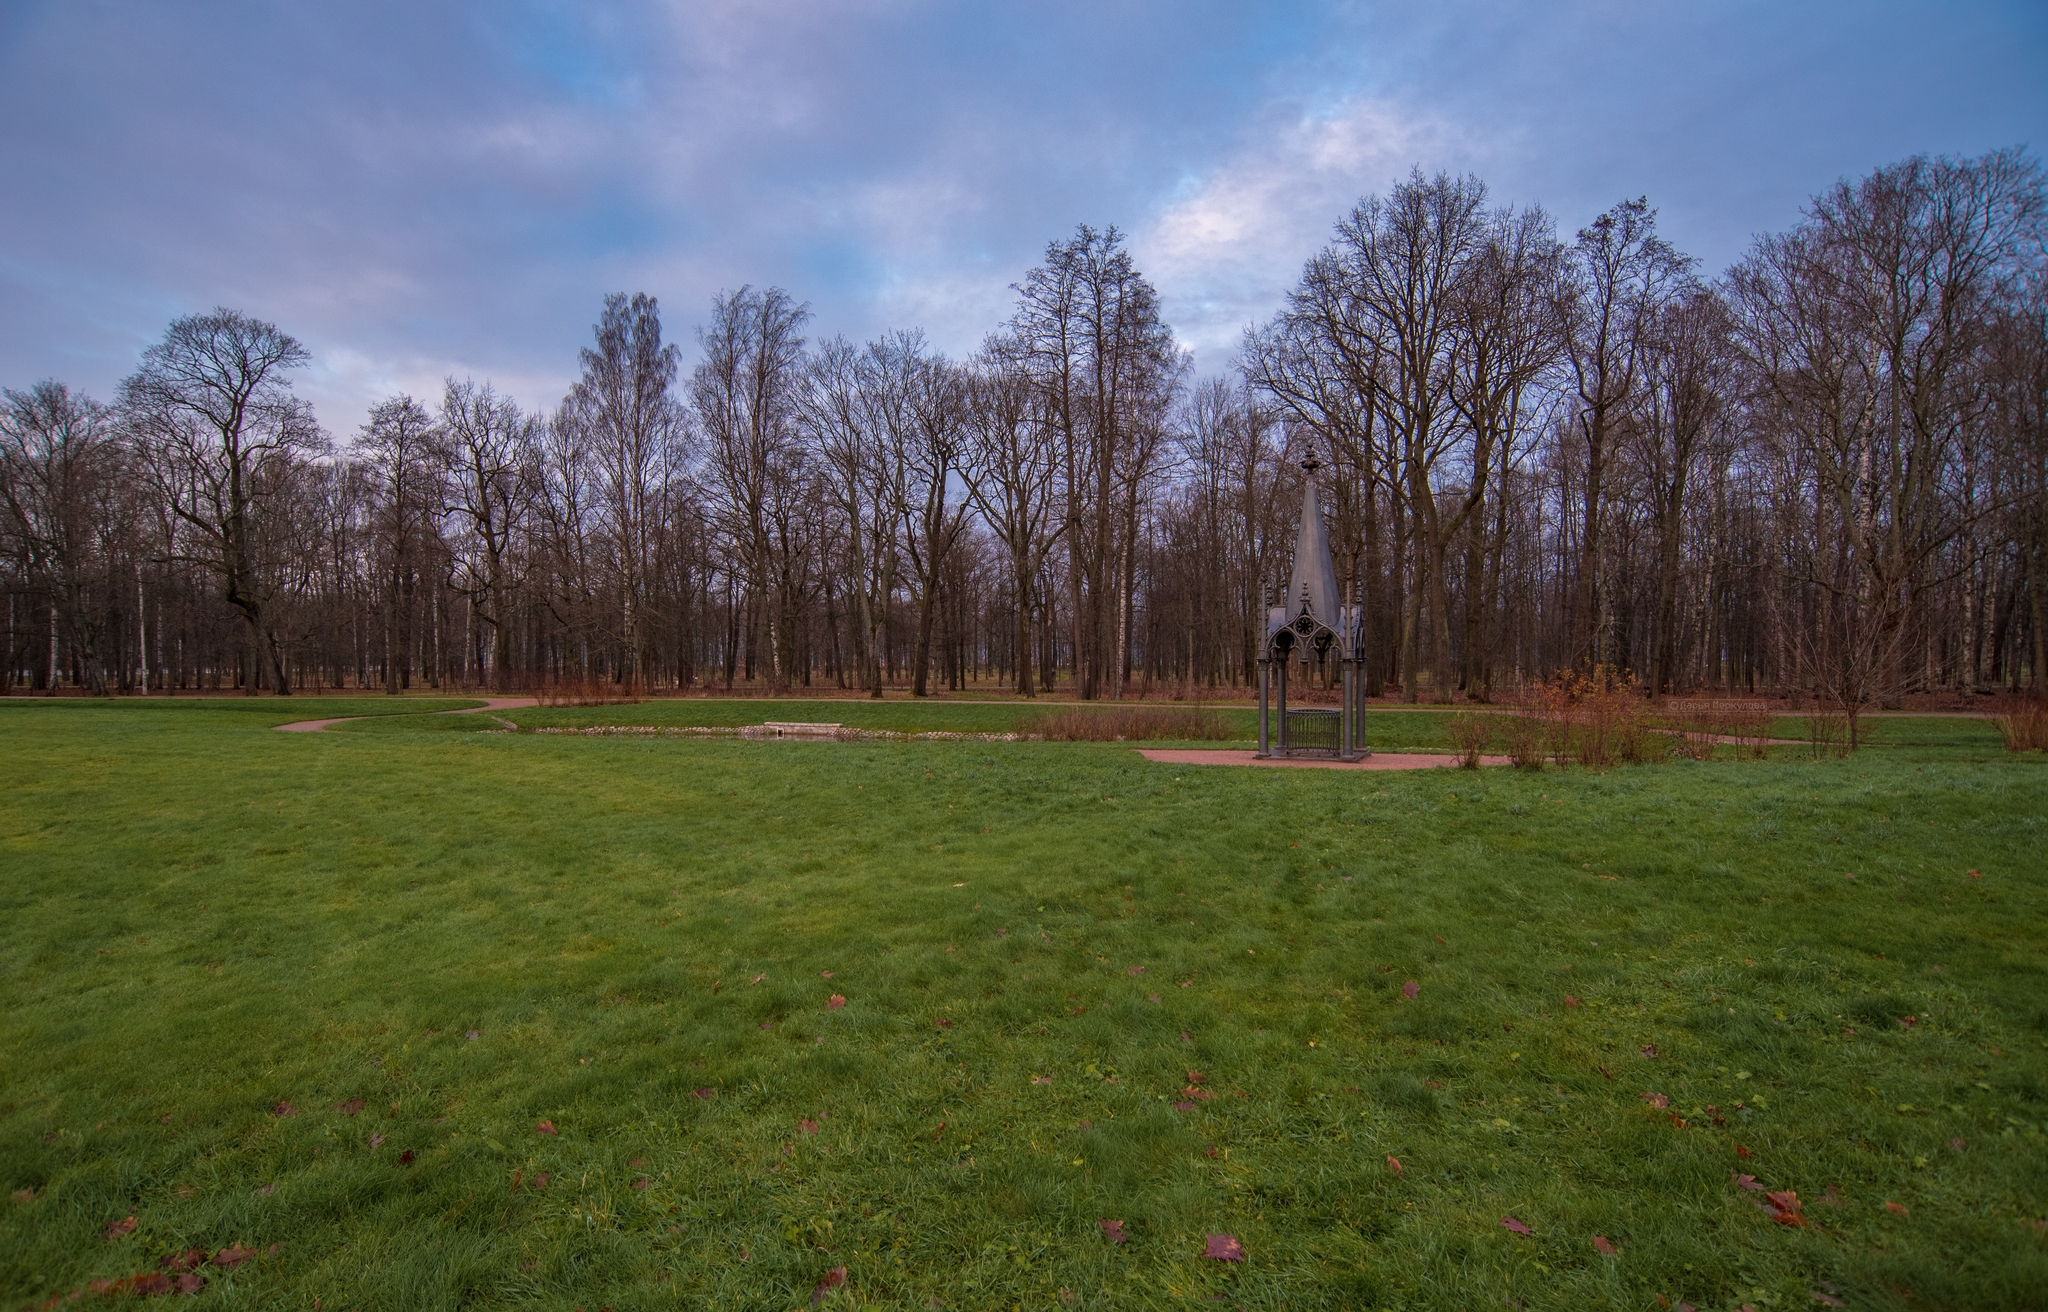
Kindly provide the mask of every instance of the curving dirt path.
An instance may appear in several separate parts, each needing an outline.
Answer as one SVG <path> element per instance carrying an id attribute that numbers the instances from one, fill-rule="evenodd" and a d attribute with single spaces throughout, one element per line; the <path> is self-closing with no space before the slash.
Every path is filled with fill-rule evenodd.
<path id="1" fill-rule="evenodd" d="M 451 715 L 470 714 L 488 714 L 500 710 L 533 706 L 537 704 L 533 697 L 492 697 L 484 697 L 484 706 L 456 710 L 426 713 Z M 276 730 L 288 732 L 318 732 L 334 724 L 355 720 L 384 717 L 351 716 L 299 721 L 275 726 Z M 509 728 L 514 727 L 508 722 L 499 720 Z"/>

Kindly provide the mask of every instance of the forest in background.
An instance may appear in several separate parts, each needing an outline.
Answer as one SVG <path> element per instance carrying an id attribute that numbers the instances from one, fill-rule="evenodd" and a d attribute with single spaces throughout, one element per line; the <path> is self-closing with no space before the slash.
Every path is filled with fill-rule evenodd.
<path id="1" fill-rule="evenodd" d="M 1266 610 L 1284 584 L 1311 450 L 1342 581 L 1364 603 L 1370 695 L 1492 701 L 1560 669 L 1629 670 L 1649 692 L 1794 693 L 1857 707 L 1928 691 L 2036 690 L 2048 661 L 2048 197 L 2037 161 L 2011 149 L 1971 159 L 1913 158 L 1831 187 L 1716 278 L 1660 237 L 1647 200 L 1622 202 L 1565 237 L 1542 209 L 1493 206 L 1480 179 L 1420 173 L 1343 214 L 1272 320 L 1248 329 L 1231 374 L 1198 379 L 1116 229 L 1078 228 L 1017 281 L 1013 312 L 968 359 L 949 359 L 910 329 L 862 343 L 812 336 L 810 311 L 783 290 L 743 287 L 714 298 L 687 363 L 648 294 L 608 296 L 573 387 L 551 410 L 526 408 L 483 381 L 449 378 L 440 397 L 389 397 L 354 435 L 328 434 L 291 384 L 309 353 L 280 328 L 226 309 L 177 319 L 106 404 L 49 380 L 6 392 L 0 416 L 0 583 L 7 595 L 3 689 L 115 691 L 609 687 L 643 691 L 1005 687 L 1099 698 L 1217 695 L 1252 683 Z"/>

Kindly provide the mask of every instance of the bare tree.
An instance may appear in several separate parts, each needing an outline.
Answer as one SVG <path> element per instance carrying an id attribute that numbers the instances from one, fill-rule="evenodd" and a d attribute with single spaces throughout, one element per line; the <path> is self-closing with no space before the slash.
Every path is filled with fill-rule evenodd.
<path id="1" fill-rule="evenodd" d="M 243 616 L 259 671 L 266 659 L 276 692 L 288 696 L 291 686 L 273 604 L 277 594 L 276 561 L 268 557 L 266 538 L 289 490 L 295 462 L 317 451 L 322 438 L 308 405 L 292 394 L 287 374 L 311 358 L 299 343 L 270 324 L 233 311 L 218 309 L 173 321 L 161 342 L 145 350 L 140 369 L 121 384 L 119 409 L 142 454 L 144 467 L 160 500 L 189 531 L 182 555 L 219 576 L 226 601 Z M 252 676 L 247 687 L 253 695 L 262 679 Z"/>
<path id="2" fill-rule="evenodd" d="M 1560 312 L 1577 405 L 1575 432 L 1582 446 L 1581 530 L 1572 646 L 1574 662 L 1606 663 L 1609 657 L 1608 599 L 1600 587 L 1606 505 L 1618 425 L 1638 400 L 1644 384 L 1644 359 L 1653 322 L 1662 306 L 1689 285 L 1691 262 L 1655 233 L 1656 213 L 1643 197 L 1615 205 L 1579 232 L 1569 251 Z"/>
<path id="3" fill-rule="evenodd" d="M 1809 220 L 1791 234 L 1761 240 L 1731 279 L 1744 310 L 1742 332 L 1788 450 L 1782 464 L 1805 482 L 1799 496 L 1812 518 L 1810 549 L 1793 568 L 1799 581 L 1814 591 L 1815 620 L 1802 633 L 1806 677 L 1847 715 L 1853 747 L 1858 713 L 1870 700 L 1896 697 L 1914 612 L 1939 580 L 1930 573 L 1940 552 L 1965 526 L 1963 507 L 1948 484 L 1961 431 L 1982 418 L 1983 395 L 1967 378 L 1990 331 L 1990 310 L 2011 290 L 2015 259 L 2039 239 L 2045 197 L 2040 169 L 2017 152 L 1999 151 L 1975 160 L 1915 158 L 1837 187 L 1815 201 Z"/>
<path id="4" fill-rule="evenodd" d="M 1654 694 L 1675 692 L 1678 664 L 1680 560 L 1695 467 L 1713 426 L 1720 422 L 1734 392 L 1728 306 L 1714 290 L 1697 288 L 1659 308 L 1647 331 L 1644 396 L 1638 414 L 1625 431 L 1639 469 L 1656 540 L 1656 592 L 1648 686 Z"/>
<path id="5" fill-rule="evenodd" d="M 374 406 L 355 446 L 376 487 L 377 538 L 386 556 L 386 590 L 383 632 L 386 693 L 396 695 L 402 690 L 409 667 L 407 659 L 409 602 L 419 583 L 420 537 L 442 501 L 437 464 L 441 438 L 428 411 L 408 395 L 398 395 Z"/>
<path id="6" fill-rule="evenodd" d="M 692 374 L 690 390 L 727 531 L 738 548 L 745 587 L 763 623 L 772 675 L 778 686 L 786 686 L 795 649 L 796 599 L 787 588 L 794 572 L 778 569 L 769 512 L 776 482 L 802 437 L 797 405 L 802 378 L 804 341 L 799 332 L 809 312 L 777 287 L 759 291 L 746 287 L 714 298 L 711 325 L 698 334 L 704 358 Z"/>
<path id="7" fill-rule="evenodd" d="M 93 694 L 105 695 L 108 689 L 100 645 L 104 590 L 110 586 L 108 536 L 120 532 L 122 461 L 106 407 L 47 379 L 24 392 L 6 390 L 0 412 L 0 506 L 6 513 L 5 529 L 31 583 L 46 592 L 50 609 L 50 675 L 53 688 L 59 668 L 57 642 L 60 631 L 69 634 L 81 673 Z"/>
<path id="8" fill-rule="evenodd" d="M 583 373 L 563 405 L 561 421 L 578 425 L 597 464 L 599 492 L 609 526 L 610 574 L 617 588 L 618 640 L 623 657 L 620 681 L 638 683 L 643 665 L 651 546 L 660 509 L 660 490 L 680 452 L 687 425 L 687 411 L 669 394 L 679 368 L 679 348 L 663 344 L 657 300 L 641 292 L 629 298 L 622 293 L 607 296 L 596 331 L 596 346 L 579 352 Z"/>
<path id="9" fill-rule="evenodd" d="M 991 337 L 971 367 L 966 384 L 965 438 L 961 459 L 968 497 L 1006 550 L 1013 587 L 1012 631 L 1015 648 L 1014 689 L 1020 696 L 1035 697 L 1031 652 L 1032 591 L 1047 559 L 1060 538 L 1055 491 L 1061 467 L 1057 428 L 1046 420 L 1044 392 L 1036 385 L 1020 347 L 1012 338 Z"/>
<path id="10" fill-rule="evenodd" d="M 856 601 L 857 622 L 853 644 L 860 686 L 876 699 L 884 696 L 881 664 L 882 631 L 895 572 L 896 514 L 891 494 L 897 480 L 892 443 L 886 440 L 885 398 L 877 393 L 884 383 L 874 349 L 864 350 L 836 337 L 816 351 L 804 375 L 801 409 L 811 439 L 820 455 L 826 489 L 844 520 L 847 584 Z"/>
<path id="11" fill-rule="evenodd" d="M 1074 655 L 1081 697 L 1120 696 L 1125 640 L 1124 601 L 1130 561 L 1128 536 L 1140 485 L 1160 447 L 1161 422 L 1186 365 L 1159 313 L 1157 294 L 1125 250 L 1121 232 L 1079 225 L 1073 238 L 1048 245 L 1045 261 L 1016 286 L 1020 303 L 1011 326 L 1046 394 L 1047 417 L 1059 433 L 1063 459 L 1061 498 Z"/>
<path id="12" fill-rule="evenodd" d="M 440 460 L 449 497 L 441 509 L 458 522 L 464 548 L 452 558 L 451 584 L 468 598 L 473 612 L 490 628 L 492 641 L 487 676 L 491 687 L 503 692 L 513 685 L 510 615 L 514 545 L 537 489 L 533 452 L 539 438 L 539 423 L 487 384 L 450 379 L 446 380 L 439 418 Z"/>

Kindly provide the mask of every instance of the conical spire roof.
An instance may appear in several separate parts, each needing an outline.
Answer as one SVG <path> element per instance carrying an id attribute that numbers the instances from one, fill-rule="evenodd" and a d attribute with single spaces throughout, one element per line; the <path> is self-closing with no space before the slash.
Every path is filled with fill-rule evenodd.
<path id="1" fill-rule="evenodd" d="M 1291 618 L 1301 613 L 1304 603 L 1314 619 L 1341 633 L 1340 616 L 1341 597 L 1328 536 L 1322 515 L 1314 472 L 1319 466 L 1312 452 L 1302 464 L 1307 475 L 1289 593 L 1286 599 L 1286 613 Z"/>

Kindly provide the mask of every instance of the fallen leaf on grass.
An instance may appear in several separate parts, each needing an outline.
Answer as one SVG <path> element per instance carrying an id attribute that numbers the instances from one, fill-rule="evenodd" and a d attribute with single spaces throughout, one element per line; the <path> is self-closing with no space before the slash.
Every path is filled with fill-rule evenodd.
<path id="1" fill-rule="evenodd" d="M 1049 1075 L 1033 1075 L 1030 1082 L 1034 1085 L 1050 1085 L 1053 1081 L 1053 1077 Z"/>
<path id="2" fill-rule="evenodd" d="M 846 1004 L 846 999 L 843 995 L 834 994 L 830 996 L 827 1005 L 829 1010 L 837 1010 L 843 1008 Z"/>
<path id="3" fill-rule="evenodd" d="M 1196 1070 L 1191 1069 L 1187 1071 L 1188 1082 L 1192 1085 L 1200 1085 L 1206 1083 L 1206 1076 L 1202 1073 Z"/>
<path id="4" fill-rule="evenodd" d="M 535 1190 L 544 1190 L 547 1186 L 550 1176 L 545 1173 L 538 1173 L 532 1178 L 531 1185 Z"/>
<path id="5" fill-rule="evenodd" d="M 1567 994 L 1564 999 L 1564 1004 L 1567 1008 L 1576 1009 L 1580 1006 L 1580 1002 L 1574 996 Z"/>
<path id="6" fill-rule="evenodd" d="M 650 1181 L 645 1178 L 638 1178 L 633 1181 L 631 1187 L 636 1190 L 644 1190 L 650 1187 Z"/>
<path id="7" fill-rule="evenodd" d="M 1735 1183 L 1742 1189 L 1763 1192 L 1763 1186 L 1757 1182 L 1754 1176 L 1749 1174 L 1739 1174 L 1733 1177 Z"/>
<path id="8" fill-rule="evenodd" d="M 1738 1157 L 1746 1159 L 1754 1156 L 1754 1152 L 1751 1149 L 1739 1144 L 1734 1147 Z"/>
<path id="9" fill-rule="evenodd" d="M 184 1294 L 195 1294 L 207 1284 L 206 1278 L 195 1274 L 189 1273 L 177 1276 L 173 1283 L 176 1292 Z"/>
<path id="10" fill-rule="evenodd" d="M 1821 1291 L 1810 1291 L 1814 1300 L 1826 1306 L 1839 1308 L 1847 1306 L 1844 1300 Z"/>
<path id="11" fill-rule="evenodd" d="M 287 1100 L 274 1105 L 273 1114 L 280 1118 L 293 1116 L 297 1114 L 297 1109 Z"/>
<path id="12" fill-rule="evenodd" d="M 1194 1041 L 1190 1033 L 1183 1030 L 1180 1034 L 1180 1038 L 1182 1042 L 1192 1044 Z"/>
<path id="13" fill-rule="evenodd" d="M 1885 1204 L 1885 1209 L 1889 1212 L 1900 1216 L 1909 1215 L 1909 1209 L 1905 1206 L 1895 1201 L 1887 1200 Z"/>
<path id="14" fill-rule="evenodd" d="M 370 1136 L 369 1143 L 369 1147 L 373 1151 L 381 1146 L 385 1139 L 385 1135 L 378 1133 Z"/>
<path id="15" fill-rule="evenodd" d="M 1654 1044 L 1643 1044 L 1640 1050 L 1642 1057 L 1646 1059 L 1655 1059 L 1658 1055 L 1658 1050 Z"/>
<path id="16" fill-rule="evenodd" d="M 830 1269 L 813 1290 L 810 1300 L 813 1306 L 820 1304 L 831 1291 L 845 1284 L 847 1279 L 847 1269 L 842 1266 Z"/>
<path id="17" fill-rule="evenodd" d="M 1771 1219 L 1781 1224 L 1804 1227 L 1806 1223 L 1801 1213 L 1801 1204 L 1795 1191 L 1781 1191 L 1767 1192 L 1765 1196 L 1773 1211 Z"/>
<path id="18" fill-rule="evenodd" d="M 415 1154 L 412 1150 L 408 1149 L 401 1154 L 398 1160 L 401 1165 L 411 1165 L 415 1160 Z"/>
<path id="19" fill-rule="evenodd" d="M 821 978 L 829 979 L 834 978 L 834 972 L 829 970 L 819 972 Z"/>
<path id="20" fill-rule="evenodd" d="M 765 1031 L 772 1029 L 772 1022 L 768 1020 L 763 1020 L 759 1025 L 760 1029 Z"/>
<path id="21" fill-rule="evenodd" d="M 338 1104 L 336 1110 L 342 1114 L 352 1116 L 358 1114 L 364 1106 L 363 1100 L 356 1098 Z"/>
<path id="22" fill-rule="evenodd" d="M 1967 872 L 1967 877 L 1974 879 L 1981 878 L 1981 873 L 1977 870 L 1974 869 Z"/>
<path id="23" fill-rule="evenodd" d="M 266 1183 L 258 1188 L 259 1194 L 268 1195 L 274 1194 L 276 1187 L 274 1183 Z"/>
<path id="24" fill-rule="evenodd" d="M 799 1123 L 800 1134 L 809 1135 L 816 1135 L 819 1131 L 819 1122 L 809 1119 L 802 1119 Z"/>
<path id="25" fill-rule="evenodd" d="M 715 1095 L 715 1090 L 707 1087 L 694 1090 L 694 1096 L 701 1100 L 711 1100 Z"/>
<path id="26" fill-rule="evenodd" d="M 1199 1106 L 1199 1103 L 1189 1100 L 1179 1100 L 1174 1103 L 1174 1109 L 1179 1112 L 1187 1112 L 1197 1110 Z"/>
<path id="27" fill-rule="evenodd" d="M 956 1023 L 951 1019 L 944 1017 L 937 1017 L 934 1022 L 936 1027 L 944 1029 L 954 1028 Z"/>
<path id="28" fill-rule="evenodd" d="M 769 976 L 765 973 L 755 975 L 750 981 L 750 984 L 757 984 L 766 980 Z"/>
<path id="29" fill-rule="evenodd" d="M 1528 1236 L 1533 1233 L 1531 1229 L 1519 1220 L 1511 1216 L 1503 1216 L 1498 1223 L 1504 1228 L 1518 1235 Z"/>
<path id="30" fill-rule="evenodd" d="M 1418 997 L 1419 991 L 1419 982 L 1412 980 L 1408 980 L 1401 986 L 1401 992 L 1404 997 L 1412 1000 Z"/>
<path id="31" fill-rule="evenodd" d="M 1207 1236 L 1207 1243 L 1203 1256 L 1210 1259 L 1240 1262 L 1246 1260 L 1244 1250 L 1235 1236 L 1227 1234 L 1213 1234 Z"/>
<path id="32" fill-rule="evenodd" d="M 1390 1170 L 1398 1176 L 1404 1176 L 1404 1169 L 1401 1163 L 1397 1158 L 1390 1154 L 1386 1156 L 1386 1162 Z"/>
<path id="33" fill-rule="evenodd" d="M 1596 1251 L 1604 1255 L 1612 1256 L 1617 1254 L 1618 1250 L 1605 1236 L 1596 1235 L 1593 1239 L 1592 1244 Z"/>
<path id="34" fill-rule="evenodd" d="M 628 1164 L 629 1168 L 639 1168 L 645 1165 L 644 1159 L 635 1158 L 629 1160 Z"/>
<path id="35" fill-rule="evenodd" d="M 1917 1017 L 1910 1015 L 1898 1018 L 1898 1024 L 1903 1028 L 1909 1029 L 1917 1024 Z"/>
<path id="36" fill-rule="evenodd" d="M 224 1269 L 232 1269 L 252 1259 L 256 1254 L 253 1249 L 236 1246 L 222 1249 L 211 1259 L 214 1266 Z"/>
<path id="37" fill-rule="evenodd" d="M 1112 1243 L 1119 1244 L 1126 1242 L 1128 1237 L 1124 1231 L 1124 1224 L 1121 1220 L 1109 1219 L 1102 1219 L 1097 1222 L 1104 1236 Z"/>
<path id="38" fill-rule="evenodd" d="M 208 1255 L 201 1249 L 193 1248 L 183 1252 L 170 1254 L 159 1260 L 158 1266 L 173 1273 L 179 1273 L 194 1270 L 206 1264 Z"/>
<path id="39" fill-rule="evenodd" d="M 1143 975 L 1147 968 L 1141 965 L 1128 968 L 1127 974 L 1133 976 Z"/>
<path id="40" fill-rule="evenodd" d="M 35 1194 L 33 1188 L 24 1188 L 13 1192 L 11 1196 L 14 1202 L 24 1204 L 34 1202 Z"/>
<path id="41" fill-rule="evenodd" d="M 550 1120 L 543 1120 L 537 1123 L 536 1129 L 538 1133 L 551 1136 L 558 1135 L 558 1131 Z"/>
<path id="42" fill-rule="evenodd" d="M 138 1223 L 136 1218 L 132 1215 L 124 1219 L 111 1223 L 105 1227 L 104 1236 L 107 1240 L 112 1240 L 132 1234 L 136 1230 Z"/>
<path id="43" fill-rule="evenodd" d="M 137 1274 L 129 1279 L 129 1288 L 138 1295 L 146 1296 L 169 1293 L 173 1286 L 169 1277 L 161 1273 Z"/>
<path id="44" fill-rule="evenodd" d="M 1669 1104 L 1668 1096 L 1655 1092 L 1644 1092 L 1641 1096 L 1643 1100 L 1651 1106 L 1658 1109 L 1668 1108 Z"/>
<path id="45" fill-rule="evenodd" d="M 476 1041 L 482 1037 L 479 1030 L 472 1029 L 465 1032 L 465 1038 L 470 1041 Z"/>

